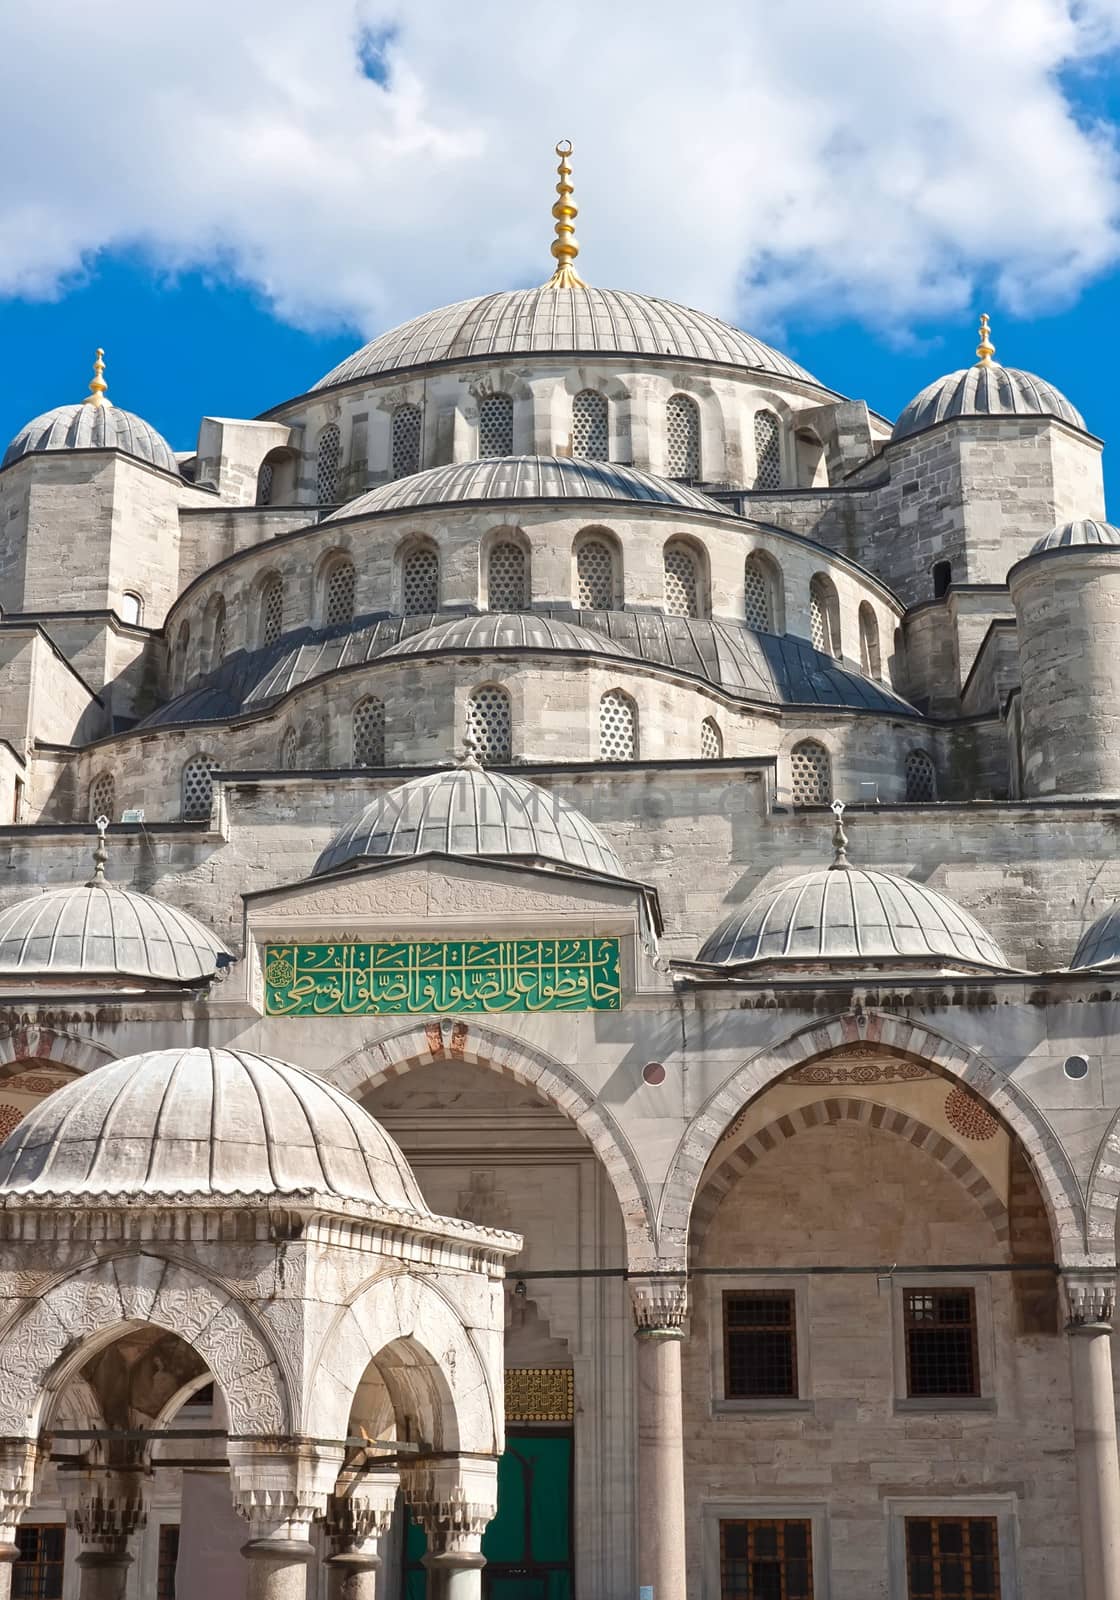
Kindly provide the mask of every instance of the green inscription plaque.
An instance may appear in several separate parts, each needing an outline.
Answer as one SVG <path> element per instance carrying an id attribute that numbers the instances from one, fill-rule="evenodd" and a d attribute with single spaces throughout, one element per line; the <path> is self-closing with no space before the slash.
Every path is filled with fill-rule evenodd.
<path id="1" fill-rule="evenodd" d="M 450 942 L 340 943 L 308 945 L 266 945 L 264 954 L 265 1010 L 267 1015 L 363 1015 L 525 1011 L 619 1010 L 621 1006 L 618 939 L 468 940 Z"/>

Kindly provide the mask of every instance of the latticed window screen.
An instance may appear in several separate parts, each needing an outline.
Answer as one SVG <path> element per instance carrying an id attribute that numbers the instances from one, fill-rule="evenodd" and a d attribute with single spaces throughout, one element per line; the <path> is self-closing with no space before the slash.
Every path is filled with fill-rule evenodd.
<path id="1" fill-rule="evenodd" d="M 22 1523 L 16 1529 L 18 1555 L 12 1570 L 12 1593 L 14 1600 L 62 1600 L 65 1541 L 65 1524 L 34 1524 Z"/>
<path id="2" fill-rule="evenodd" d="M 383 703 L 375 697 L 369 697 L 360 701 L 354 708 L 352 716 L 353 759 L 356 766 L 382 766 L 385 760 L 385 711 Z"/>
<path id="3" fill-rule="evenodd" d="M 175 1600 L 176 1587 L 175 1582 L 179 1549 L 180 1529 L 177 1524 L 162 1524 L 159 1529 L 156 1600 Z"/>
<path id="4" fill-rule="evenodd" d="M 745 624 L 750 628 L 766 632 L 774 631 L 774 613 L 771 578 L 763 562 L 755 554 L 747 557 L 744 569 Z"/>
<path id="5" fill-rule="evenodd" d="M 813 740 L 808 740 L 795 745 L 791 753 L 791 784 L 793 803 L 799 805 L 829 803 L 832 797 L 831 766 L 828 752 L 824 746 Z"/>
<path id="6" fill-rule="evenodd" d="M 391 429 L 391 462 L 392 478 L 399 479 L 414 474 L 420 470 L 421 430 L 421 413 L 418 406 L 407 404 L 398 407 L 393 411 Z"/>
<path id="7" fill-rule="evenodd" d="M 827 578 L 817 574 L 810 582 L 810 636 L 813 646 L 824 653 L 839 656 L 838 605 L 833 587 Z"/>
<path id="8" fill-rule="evenodd" d="M 439 609 L 439 559 L 435 551 L 428 549 L 419 549 L 409 553 L 404 562 L 402 572 L 402 609 L 405 614 L 420 614 L 434 612 Z"/>
<path id="9" fill-rule="evenodd" d="M 332 504 L 338 501 L 341 453 L 341 436 L 339 426 L 333 422 L 323 429 L 318 439 L 316 471 L 317 498 L 319 504 Z"/>
<path id="10" fill-rule="evenodd" d="M 260 467 L 258 474 L 256 500 L 257 506 L 267 506 L 271 504 L 274 472 L 273 463 L 269 460 L 265 460 Z"/>
<path id="11" fill-rule="evenodd" d="M 754 417 L 754 436 L 756 460 L 755 489 L 760 490 L 778 489 L 781 485 L 782 477 L 781 467 L 780 426 L 778 417 L 772 411 L 759 411 Z"/>
<path id="12" fill-rule="evenodd" d="M 495 457 L 513 455 L 513 402 L 508 394 L 496 393 L 487 396 L 481 403 L 479 411 L 479 436 L 478 457 Z"/>
<path id="13" fill-rule="evenodd" d="M 810 1520 L 786 1520 L 752 1519 L 740 1521 L 720 1521 L 721 1600 L 812 1600 L 813 1590 Z"/>
<path id="14" fill-rule="evenodd" d="M 609 545 L 603 539 L 587 539 L 578 548 L 576 560 L 577 590 L 577 604 L 581 609 L 596 610 L 608 610 L 613 608 L 615 591 L 614 570 L 614 555 Z"/>
<path id="15" fill-rule="evenodd" d="M 912 802 L 931 802 L 936 800 L 936 776 L 933 761 L 926 751 L 914 749 L 907 753 L 905 763 L 906 800 Z"/>
<path id="16" fill-rule="evenodd" d="M 487 686 L 474 690 L 468 699 L 466 732 L 480 759 L 496 761 L 509 760 L 511 753 L 512 722 L 509 696 L 497 686 Z"/>
<path id="17" fill-rule="evenodd" d="M 282 770 L 290 771 L 296 769 L 298 765 L 298 739 L 294 730 L 290 729 L 285 732 L 281 745 L 280 758 L 280 766 Z"/>
<path id="18" fill-rule="evenodd" d="M 796 1350 L 795 1298 L 792 1292 L 752 1292 L 724 1293 L 723 1302 L 724 1328 L 724 1389 L 727 1398 L 776 1397 L 796 1397 L 798 1392 Z"/>
<path id="19" fill-rule="evenodd" d="M 352 621 L 354 613 L 356 573 L 353 563 L 348 560 L 334 562 L 328 573 L 325 598 L 325 621 L 327 625 L 346 623 Z"/>
<path id="20" fill-rule="evenodd" d="M 599 721 L 600 729 L 600 759 L 612 761 L 623 761 L 635 759 L 637 755 L 637 734 L 635 706 L 630 697 L 620 690 L 612 690 L 601 696 Z"/>
<path id="21" fill-rule="evenodd" d="M 710 717 L 704 719 L 701 725 L 700 736 L 700 754 L 702 759 L 720 759 L 723 754 L 723 741 L 720 729 L 716 721 Z"/>
<path id="22" fill-rule="evenodd" d="M 528 603 L 527 565 L 525 553 L 521 546 L 508 540 L 494 545 L 489 554 L 487 577 L 488 604 L 491 611 L 510 612 L 522 610 Z"/>
<path id="23" fill-rule="evenodd" d="M 115 781 L 110 773 L 102 773 L 92 783 L 89 796 L 89 817 L 92 822 L 103 815 L 113 820 L 115 813 Z"/>
<path id="24" fill-rule="evenodd" d="M 696 557 L 688 547 L 682 544 L 669 544 L 664 551 L 664 573 L 665 609 L 668 614 L 696 618 L 700 616 L 699 588 Z"/>
<path id="25" fill-rule="evenodd" d="M 906 1348 L 907 1390 L 911 1397 L 948 1396 L 975 1396 L 979 1394 L 975 1299 L 971 1288 L 907 1290 L 904 1294 L 904 1320 Z"/>
<path id="26" fill-rule="evenodd" d="M 907 1593 L 909 1600 L 1001 1600 L 997 1519 L 990 1517 L 906 1517 L 906 1543 Z"/>
<path id="27" fill-rule="evenodd" d="M 213 795 L 212 773 L 218 766 L 217 761 L 205 755 L 199 755 L 187 762 L 182 771 L 182 816 L 184 820 L 207 820 L 211 815 Z"/>
<path id="28" fill-rule="evenodd" d="M 609 460 L 608 404 L 605 396 L 594 390 L 583 390 L 576 395 L 573 402 L 572 450 L 574 456 L 598 460 Z"/>
<path id="29" fill-rule="evenodd" d="M 277 576 L 268 581 L 262 592 L 261 603 L 261 636 L 263 645 L 267 646 L 276 643 L 281 636 L 283 627 L 284 591 L 283 580 Z"/>
<path id="30" fill-rule="evenodd" d="M 680 394 L 671 396 L 666 405 L 666 475 L 675 478 L 697 478 L 700 474 L 699 412 L 696 404 L 688 397 Z"/>

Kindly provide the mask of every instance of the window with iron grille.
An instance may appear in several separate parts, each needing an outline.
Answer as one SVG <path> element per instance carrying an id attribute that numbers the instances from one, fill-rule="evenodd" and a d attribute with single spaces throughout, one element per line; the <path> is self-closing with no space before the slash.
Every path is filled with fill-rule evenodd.
<path id="1" fill-rule="evenodd" d="M 113 820 L 115 813 L 115 782 L 112 774 L 102 773 L 92 783 L 89 796 L 89 819 L 95 822 L 101 815 Z"/>
<path id="2" fill-rule="evenodd" d="M 721 1600 L 812 1600 L 813 1592 L 811 1522 L 807 1519 L 752 1519 L 720 1522 Z"/>
<path id="3" fill-rule="evenodd" d="M 487 574 L 488 609 L 497 612 L 516 612 L 524 609 L 529 602 L 526 555 L 521 546 L 508 540 L 494 545 L 489 554 Z"/>
<path id="4" fill-rule="evenodd" d="M 802 805 L 831 803 L 832 793 L 830 756 L 824 746 L 813 740 L 807 740 L 795 745 L 791 752 L 791 785 L 793 805 Z"/>
<path id="5" fill-rule="evenodd" d="M 756 413 L 754 420 L 754 434 L 756 465 L 755 490 L 771 490 L 779 488 L 782 482 L 781 459 L 781 435 L 779 418 L 771 411 L 766 410 Z"/>
<path id="6" fill-rule="evenodd" d="M 485 686 L 472 692 L 468 700 L 466 732 L 480 760 L 502 761 L 510 759 L 512 724 L 510 701 L 505 691 L 495 686 Z"/>
<path id="7" fill-rule="evenodd" d="M 723 754 L 723 738 L 718 724 L 712 717 L 704 719 L 701 725 L 700 742 L 700 754 L 702 759 L 720 759 Z"/>
<path id="8" fill-rule="evenodd" d="M 698 406 L 688 396 L 677 394 L 670 397 L 666 406 L 666 476 L 673 478 L 698 478 L 700 474 L 700 431 Z"/>
<path id="9" fill-rule="evenodd" d="M 352 716 L 353 758 L 355 766 L 382 766 L 385 760 L 385 712 L 383 703 L 375 697 L 366 697 L 355 706 Z"/>
<path id="10" fill-rule="evenodd" d="M 599 724 L 600 730 L 600 759 L 608 761 L 626 761 L 635 759 L 637 754 L 637 725 L 635 704 L 626 693 L 616 689 L 605 693 L 600 700 Z"/>
<path id="11" fill-rule="evenodd" d="M 405 614 L 420 614 L 436 612 L 439 608 L 439 559 L 435 551 L 425 548 L 412 551 L 405 559 L 402 570 L 402 609 Z"/>
<path id="12" fill-rule="evenodd" d="M 585 610 L 613 610 L 615 590 L 614 556 L 611 548 L 604 540 L 591 538 L 583 541 L 578 548 L 576 560 L 577 592 L 576 602 L 578 607 Z"/>
<path id="13" fill-rule="evenodd" d="M 321 505 L 335 504 L 339 497 L 339 486 L 341 451 L 341 437 L 339 425 L 333 422 L 324 428 L 319 436 L 317 450 L 316 473 L 317 501 Z"/>
<path id="14" fill-rule="evenodd" d="M 204 754 L 193 758 L 185 764 L 182 772 L 181 787 L 183 820 L 209 820 L 212 811 L 213 795 L 212 773 L 218 766 L 217 761 Z"/>
<path id="15" fill-rule="evenodd" d="M 605 396 L 597 391 L 588 389 L 578 392 L 573 401 L 572 451 L 574 456 L 598 460 L 609 460 L 608 404 Z"/>
<path id="16" fill-rule="evenodd" d="M 281 746 L 280 757 L 280 770 L 291 771 L 298 767 L 298 740 L 295 730 L 289 729 L 284 735 Z"/>
<path id="17" fill-rule="evenodd" d="M 478 454 L 480 458 L 508 456 L 513 455 L 513 400 L 508 394 L 494 393 L 484 398 L 479 409 L 479 435 Z"/>
<path id="18" fill-rule="evenodd" d="M 688 546 L 677 542 L 666 546 L 663 559 L 664 572 L 665 607 L 667 614 L 694 618 L 700 617 L 700 599 L 696 556 Z"/>
<path id="19" fill-rule="evenodd" d="M 284 591 L 283 580 L 279 577 L 274 577 L 267 582 L 262 591 L 261 602 L 261 637 L 263 645 L 268 646 L 277 642 L 281 636 L 283 627 Z"/>
<path id="20" fill-rule="evenodd" d="M 175 1600 L 175 1580 L 178 1557 L 180 1525 L 164 1523 L 159 1529 L 156 1600 Z"/>
<path id="21" fill-rule="evenodd" d="M 327 625 L 348 623 L 352 621 L 354 613 L 356 576 L 353 563 L 348 560 L 339 560 L 332 564 L 327 577 L 325 599 L 325 621 Z"/>
<path id="22" fill-rule="evenodd" d="M 992 1517 L 907 1517 L 905 1521 L 907 1588 L 908 1600 L 1001 1600 L 997 1519 Z"/>
<path id="23" fill-rule="evenodd" d="M 63 1593 L 63 1579 L 65 1540 L 65 1524 L 19 1524 L 16 1531 L 17 1558 L 13 1566 L 11 1591 L 13 1600 L 61 1600 Z"/>
<path id="24" fill-rule="evenodd" d="M 873 609 L 864 601 L 859 607 L 859 624 L 861 669 L 866 677 L 877 678 L 881 677 L 881 659 L 878 624 Z"/>
<path id="25" fill-rule="evenodd" d="M 216 600 L 212 609 L 210 635 L 210 669 L 213 670 L 220 666 L 226 655 L 227 640 L 226 608 L 224 599 L 219 596 Z"/>
<path id="26" fill-rule="evenodd" d="M 724 1389 L 726 1398 L 761 1398 L 798 1397 L 795 1294 L 782 1291 L 726 1292 L 723 1297 L 724 1343 Z"/>
<path id="27" fill-rule="evenodd" d="M 810 636 L 813 647 L 824 653 L 837 657 L 840 653 L 839 620 L 838 601 L 835 589 L 830 580 L 822 574 L 817 574 L 810 582 Z"/>
<path id="28" fill-rule="evenodd" d="M 261 464 L 258 474 L 256 500 L 257 506 L 267 506 L 271 504 L 274 472 L 273 462 L 267 459 Z"/>
<path id="29" fill-rule="evenodd" d="M 934 764 L 928 753 L 922 750 L 911 750 L 906 754 L 905 767 L 906 801 L 916 803 L 936 801 L 936 777 Z"/>
<path id="30" fill-rule="evenodd" d="M 399 406 L 393 411 L 391 429 L 391 467 L 393 480 L 416 474 L 420 469 L 421 433 L 421 413 L 419 407 L 409 404 Z"/>
<path id="31" fill-rule="evenodd" d="M 749 555 L 744 566 L 745 622 L 747 627 L 760 631 L 774 632 L 774 609 L 771 577 L 767 566 L 758 555 Z"/>
<path id="32" fill-rule="evenodd" d="M 975 1295 L 971 1288 L 907 1289 L 903 1295 L 907 1390 L 909 1397 L 966 1397 L 980 1395 Z"/>

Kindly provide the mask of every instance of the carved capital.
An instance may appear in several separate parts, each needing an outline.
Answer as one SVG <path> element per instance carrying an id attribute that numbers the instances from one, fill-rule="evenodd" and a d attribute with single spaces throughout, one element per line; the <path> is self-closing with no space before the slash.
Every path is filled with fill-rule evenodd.
<path id="1" fill-rule="evenodd" d="M 146 1525 L 150 1472 L 142 1468 L 102 1468 L 90 1467 L 60 1476 L 67 1522 L 77 1533 L 86 1551 L 109 1556 L 121 1551 L 132 1534 Z"/>
<path id="2" fill-rule="evenodd" d="M 1063 1272 L 1060 1280 L 1066 1313 L 1067 1332 L 1075 1333 L 1081 1329 L 1110 1327 L 1114 1316 L 1116 1280 L 1115 1272 Z"/>
<path id="3" fill-rule="evenodd" d="M 349 1484 L 345 1473 L 335 1493 L 329 1497 L 326 1514 L 326 1530 L 330 1543 L 331 1555 L 341 1557 L 351 1554 L 376 1556 L 375 1545 L 389 1530 L 395 1507 L 399 1480 L 395 1476 L 370 1480 L 354 1477 Z"/>
<path id="4" fill-rule="evenodd" d="M 46 1459 L 31 1441 L 10 1441 L 0 1445 L 0 1547 L 15 1547 L 15 1528 L 32 1501 L 37 1478 Z M 9 1559 L 0 1550 L 0 1560 Z"/>
<path id="5" fill-rule="evenodd" d="M 489 1459 L 463 1460 L 433 1467 L 413 1469 L 402 1476 L 402 1487 L 413 1515 L 425 1529 L 431 1554 L 458 1553 L 464 1556 L 478 1550 L 482 1535 L 497 1510 L 497 1462 Z"/>
<path id="6" fill-rule="evenodd" d="M 283 1444 L 269 1440 L 230 1440 L 228 1451 L 235 1509 L 250 1524 L 251 1542 L 285 1541 L 306 1542 L 312 1522 L 325 1515 L 330 1497 L 336 1485 L 343 1456 L 342 1447 L 327 1447 L 309 1443 Z"/>
<path id="7" fill-rule="evenodd" d="M 685 1324 L 688 1310 L 687 1281 L 683 1275 L 652 1275 L 648 1277 L 630 1278 L 629 1285 L 636 1332 L 639 1337 L 682 1339 L 685 1335 Z"/>

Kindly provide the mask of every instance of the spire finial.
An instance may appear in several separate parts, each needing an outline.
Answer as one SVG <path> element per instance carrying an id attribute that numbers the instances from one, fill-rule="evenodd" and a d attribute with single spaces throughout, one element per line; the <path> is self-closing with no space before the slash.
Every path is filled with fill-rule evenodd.
<path id="1" fill-rule="evenodd" d="M 87 882 L 87 886 L 102 886 L 105 882 L 105 867 L 107 859 L 106 831 L 109 825 L 109 818 L 103 814 L 96 818 L 95 823 L 98 834 L 98 841 L 94 853 L 94 876 Z"/>
<path id="2" fill-rule="evenodd" d="M 831 804 L 831 809 L 836 820 L 832 838 L 834 857 L 829 870 L 847 870 L 850 865 L 847 854 L 848 837 L 843 826 L 845 806 L 841 800 L 834 800 Z"/>
<path id="3" fill-rule="evenodd" d="M 464 737 L 462 753 L 457 759 L 456 765 L 459 769 L 466 770 L 480 769 L 481 765 L 477 755 L 478 743 L 469 733 Z"/>
<path id="4" fill-rule="evenodd" d="M 979 342 L 976 352 L 979 366 L 990 367 L 992 363 L 991 359 L 995 352 L 995 347 L 991 340 L 989 318 L 986 312 L 980 316 L 979 334 Z"/>
<path id="5" fill-rule="evenodd" d="M 572 264 L 580 250 L 575 236 L 574 221 L 579 211 L 572 198 L 574 191 L 570 179 L 572 170 L 569 160 L 573 148 L 571 140 L 560 140 L 554 149 L 561 160 L 558 167 L 559 181 L 556 187 L 559 198 L 552 208 L 552 214 L 556 220 L 555 231 L 556 236 L 550 250 L 558 264 L 547 286 L 556 288 L 568 288 L 585 286 Z"/>
<path id="6" fill-rule="evenodd" d="M 84 403 L 93 406 L 99 406 L 103 403 L 107 388 L 107 384 L 104 378 L 105 364 L 104 359 L 104 349 L 97 347 L 93 367 L 94 375 L 89 385 L 90 394 Z"/>

